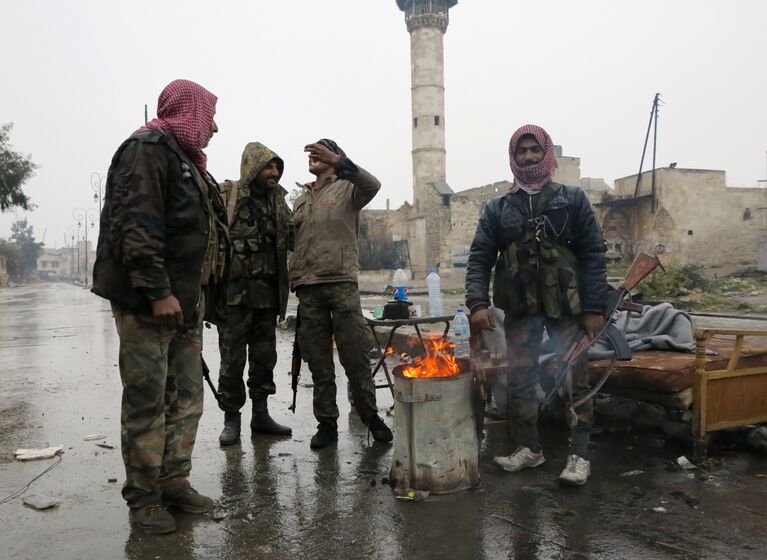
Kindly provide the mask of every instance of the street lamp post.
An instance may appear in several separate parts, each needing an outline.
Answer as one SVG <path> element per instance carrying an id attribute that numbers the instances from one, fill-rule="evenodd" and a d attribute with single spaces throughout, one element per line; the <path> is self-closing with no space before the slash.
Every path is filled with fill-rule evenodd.
<path id="1" fill-rule="evenodd" d="M 85 264 L 84 274 L 85 286 L 88 286 L 88 228 L 89 222 L 92 229 L 95 225 L 95 221 L 98 217 L 97 210 L 94 208 L 90 208 L 86 210 L 79 208 L 73 209 L 73 217 L 78 223 L 78 227 L 82 224 L 85 229 L 84 237 L 85 245 L 85 259 L 84 266 Z M 79 267 L 79 256 L 78 258 L 78 269 Z"/>
<path id="2" fill-rule="evenodd" d="M 102 175 L 97 172 L 93 172 L 91 176 L 91 186 L 94 192 L 93 199 L 94 203 L 98 202 L 98 211 L 100 216 L 102 209 L 102 202 L 106 185 L 106 177 Z"/>
<path id="3" fill-rule="evenodd" d="M 73 224 L 67 228 L 67 234 L 71 239 L 71 245 L 70 247 L 72 255 L 72 259 L 71 272 L 70 277 L 73 282 L 75 278 L 75 271 L 76 267 L 75 262 L 75 255 L 77 251 L 78 257 L 77 263 L 79 267 L 79 227 Z M 75 234 L 77 234 L 77 241 L 75 238 Z M 78 277 L 79 275 L 79 268 L 78 270 Z"/>

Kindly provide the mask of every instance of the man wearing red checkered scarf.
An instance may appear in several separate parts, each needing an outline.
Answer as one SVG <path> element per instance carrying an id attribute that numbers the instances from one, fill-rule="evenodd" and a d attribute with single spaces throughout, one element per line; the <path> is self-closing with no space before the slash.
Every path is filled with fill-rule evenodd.
<path id="1" fill-rule="evenodd" d="M 187 80 L 174 80 L 163 90 L 158 99 L 158 117 L 136 131 L 117 149 L 109 169 L 93 279 L 93 292 L 110 301 L 119 337 L 119 367 L 123 390 L 121 413 L 121 440 L 126 479 L 122 489 L 134 525 L 148 533 L 170 533 L 177 527 L 167 508 L 201 514 L 214 508 L 213 500 L 197 493 L 190 484 L 192 453 L 203 405 L 203 381 L 201 357 L 203 318 L 213 320 L 206 310 L 214 300 L 206 296 L 221 279 L 227 252 L 224 211 L 216 182 L 207 171 L 204 150 L 217 128 L 214 118 L 217 97 L 198 84 Z"/>
<path id="2" fill-rule="evenodd" d="M 158 98 L 157 117 L 140 129 L 156 129 L 163 130 L 172 134 L 201 172 L 205 172 L 207 165 L 207 157 L 203 151 L 207 146 L 213 134 L 218 131 L 214 118 L 216 107 L 217 97 L 206 89 L 192 81 L 180 79 L 172 82 L 165 87 Z"/>

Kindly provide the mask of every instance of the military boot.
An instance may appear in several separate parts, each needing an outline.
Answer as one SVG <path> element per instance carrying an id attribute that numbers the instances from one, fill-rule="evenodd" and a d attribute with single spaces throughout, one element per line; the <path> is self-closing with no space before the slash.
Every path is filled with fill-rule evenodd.
<path id="1" fill-rule="evenodd" d="M 212 499 L 206 496 L 201 495 L 192 487 L 186 478 L 181 478 L 174 481 L 163 486 L 162 491 L 162 502 L 164 506 L 174 508 L 187 513 L 193 513 L 200 514 L 205 513 L 214 509 L 215 505 Z"/>
<path id="2" fill-rule="evenodd" d="M 311 449 L 319 449 L 324 448 L 330 445 L 338 439 L 337 426 L 333 423 L 322 421 L 318 424 L 318 432 L 311 438 L 310 445 Z"/>
<path id="3" fill-rule="evenodd" d="M 373 416 L 364 421 L 375 441 L 383 443 L 390 443 L 393 439 L 393 435 L 390 429 L 386 425 L 380 416 L 374 414 Z"/>
<path id="4" fill-rule="evenodd" d="M 240 434 L 241 424 L 240 413 L 233 413 L 225 412 L 224 427 L 219 437 L 220 445 L 225 446 L 239 443 L 240 439 Z"/>
<path id="5" fill-rule="evenodd" d="M 166 534 L 176 531 L 176 524 L 174 519 L 161 503 L 152 503 L 147 505 L 130 509 L 129 516 L 131 523 L 143 531 L 150 534 Z"/>
<path id="6" fill-rule="evenodd" d="M 269 414 L 266 399 L 253 401 L 253 413 L 250 425 L 251 429 L 252 435 L 259 434 L 265 434 L 281 436 L 291 436 L 292 432 L 291 428 L 286 426 L 281 425 L 274 421 Z"/>

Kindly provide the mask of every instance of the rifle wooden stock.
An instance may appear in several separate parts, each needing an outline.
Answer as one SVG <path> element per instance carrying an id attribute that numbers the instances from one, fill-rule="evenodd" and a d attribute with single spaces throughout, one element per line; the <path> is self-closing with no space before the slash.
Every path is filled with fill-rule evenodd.
<path id="1" fill-rule="evenodd" d="M 643 280 L 654 270 L 659 266 L 663 269 L 657 255 L 651 256 L 643 253 L 639 253 L 633 262 L 619 289 L 628 293 Z"/>

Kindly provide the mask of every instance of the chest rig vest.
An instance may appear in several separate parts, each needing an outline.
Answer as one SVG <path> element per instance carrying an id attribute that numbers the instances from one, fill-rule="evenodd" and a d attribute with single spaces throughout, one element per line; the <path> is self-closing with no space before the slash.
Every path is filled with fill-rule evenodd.
<path id="1" fill-rule="evenodd" d="M 577 315 L 582 312 L 577 273 L 577 260 L 570 247 L 573 241 L 570 234 L 570 205 L 563 186 L 549 183 L 540 194 L 531 196 L 521 190 L 507 196 L 501 215 L 501 256 L 497 264 L 494 288 L 494 300 L 496 305 L 512 316 L 532 315 L 541 313 L 552 319 L 558 319 L 565 315 Z"/>
<path id="2" fill-rule="evenodd" d="M 233 248 L 230 269 L 230 277 L 237 279 L 264 279 L 271 280 L 278 275 L 277 254 L 277 220 L 274 197 L 270 192 L 254 195 L 249 192 L 247 197 L 239 197 L 236 185 L 232 185 L 227 192 L 227 202 L 230 203 L 232 197 L 238 197 L 237 204 L 232 207 L 230 222 L 230 234 Z"/>

